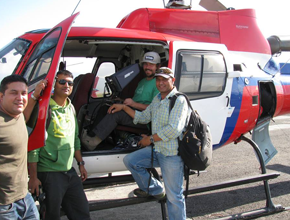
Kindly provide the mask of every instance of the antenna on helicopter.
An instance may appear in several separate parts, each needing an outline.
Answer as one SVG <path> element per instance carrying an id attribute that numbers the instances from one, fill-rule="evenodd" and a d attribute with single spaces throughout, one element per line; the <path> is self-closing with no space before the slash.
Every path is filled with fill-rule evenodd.
<path id="1" fill-rule="evenodd" d="M 82 0 L 79 0 L 79 1 L 71 15 L 73 15 L 76 9 L 81 1 Z"/>
<path id="2" fill-rule="evenodd" d="M 163 1 L 165 9 L 166 8 L 182 9 L 191 9 L 192 7 L 192 0 L 190 0 L 190 4 L 189 5 L 184 3 L 184 0 L 169 0 L 166 6 L 164 0 Z"/>

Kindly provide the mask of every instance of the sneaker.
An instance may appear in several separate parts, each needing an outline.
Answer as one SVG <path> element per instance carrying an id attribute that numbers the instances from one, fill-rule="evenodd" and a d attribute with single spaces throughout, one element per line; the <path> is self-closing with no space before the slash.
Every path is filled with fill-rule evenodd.
<path id="1" fill-rule="evenodd" d="M 137 197 L 142 198 L 146 198 L 150 196 L 152 196 L 157 199 L 160 200 L 164 198 L 165 198 L 165 195 L 166 197 L 164 190 L 162 193 L 155 195 L 151 195 L 144 191 L 138 188 L 133 191 L 133 192 Z"/>
<path id="2" fill-rule="evenodd" d="M 86 149 L 91 151 L 95 149 L 102 141 L 99 137 L 95 136 L 96 137 L 91 137 L 87 134 L 87 130 L 84 130 L 81 138 L 82 144 Z"/>
<path id="3" fill-rule="evenodd" d="M 144 191 L 139 188 L 135 189 L 134 189 L 133 193 L 138 197 L 142 198 L 146 198 L 150 196 L 147 192 Z"/>
<path id="4" fill-rule="evenodd" d="M 162 193 L 155 195 L 152 196 L 158 200 L 161 200 L 165 198 L 166 196 L 165 192 L 163 191 Z"/>

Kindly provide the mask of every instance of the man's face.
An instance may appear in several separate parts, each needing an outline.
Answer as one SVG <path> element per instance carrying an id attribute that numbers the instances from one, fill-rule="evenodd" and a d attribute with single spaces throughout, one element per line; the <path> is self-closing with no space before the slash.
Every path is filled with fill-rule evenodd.
<path id="1" fill-rule="evenodd" d="M 25 83 L 21 82 L 12 82 L 7 85 L 7 89 L 5 90 L 4 94 L 0 92 L 0 100 L 1 106 L 9 115 L 13 116 L 17 116 L 23 112 L 27 105 L 28 98 L 27 95 L 27 87 Z"/>
<path id="2" fill-rule="evenodd" d="M 57 77 L 54 89 L 54 96 L 58 96 L 60 97 L 67 98 L 71 93 L 73 88 L 74 87 L 69 85 L 70 82 L 73 83 L 73 78 L 72 78 L 68 76 L 63 74 L 59 74 Z"/>
<path id="3" fill-rule="evenodd" d="M 157 69 L 157 64 L 153 64 L 148 62 L 144 62 L 143 65 L 143 69 L 147 77 L 153 77 Z"/>
<path id="4" fill-rule="evenodd" d="M 156 86 L 159 91 L 161 94 L 162 96 L 162 94 L 166 95 L 173 89 L 174 85 L 175 78 L 173 78 L 169 77 L 168 79 L 161 76 L 157 76 L 156 79 Z"/>

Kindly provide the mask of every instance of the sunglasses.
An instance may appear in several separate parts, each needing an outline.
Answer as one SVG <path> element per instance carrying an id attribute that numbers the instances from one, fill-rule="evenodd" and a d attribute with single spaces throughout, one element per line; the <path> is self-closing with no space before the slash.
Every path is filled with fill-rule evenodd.
<path id="1" fill-rule="evenodd" d="M 69 86 L 73 86 L 75 84 L 71 81 L 68 81 L 64 79 L 61 79 L 57 81 L 60 85 L 65 85 L 67 82 Z"/>
<path id="2" fill-rule="evenodd" d="M 156 71 L 156 74 L 161 73 L 166 74 L 170 75 L 168 74 L 173 74 L 172 70 L 166 67 L 162 67 Z"/>

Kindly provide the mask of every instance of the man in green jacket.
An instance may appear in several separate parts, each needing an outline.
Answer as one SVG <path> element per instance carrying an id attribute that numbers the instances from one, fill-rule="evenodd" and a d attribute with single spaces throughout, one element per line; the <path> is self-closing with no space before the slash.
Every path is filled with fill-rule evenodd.
<path id="1" fill-rule="evenodd" d="M 86 180 L 87 176 L 87 172 L 84 166 L 80 150 L 80 142 L 78 136 L 78 127 L 75 112 L 68 96 L 71 94 L 73 86 L 73 76 L 68 70 L 62 70 L 57 73 L 56 81 L 54 89 L 54 93 L 50 101 L 51 117 L 50 123 L 47 132 L 48 136 L 46 142 L 46 146 L 29 152 L 28 159 L 30 172 L 29 189 L 34 193 L 39 194 L 39 185 L 42 185 L 43 190 L 46 194 L 45 205 L 46 205 L 45 220 L 53 220 L 60 219 L 60 207 L 62 207 L 69 219 L 80 219 L 85 220 L 90 218 L 88 202 L 85 194 L 83 190 L 82 181 Z M 72 165 L 74 157 L 77 161 L 79 166 L 81 177 L 80 179 Z"/>

